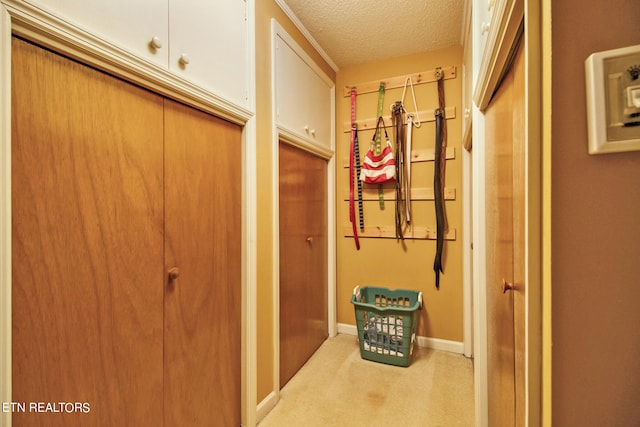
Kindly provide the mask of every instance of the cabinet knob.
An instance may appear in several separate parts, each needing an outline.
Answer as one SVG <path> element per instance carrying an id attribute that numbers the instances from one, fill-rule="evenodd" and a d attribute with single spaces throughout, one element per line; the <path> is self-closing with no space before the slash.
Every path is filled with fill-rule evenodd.
<path id="1" fill-rule="evenodd" d="M 309 133 L 309 126 L 307 125 L 304 126 L 304 131 L 307 133 Z"/>
<path id="2" fill-rule="evenodd" d="M 486 23 L 484 21 L 481 26 L 482 32 L 482 34 L 488 33 L 488 32 L 490 28 L 490 23 Z"/>
<path id="3" fill-rule="evenodd" d="M 156 36 L 155 36 L 151 39 L 150 44 L 150 46 L 154 49 L 158 49 L 162 48 L 162 42 L 160 38 Z"/>
<path id="4" fill-rule="evenodd" d="M 186 65 L 190 63 L 190 58 L 188 54 L 184 53 L 180 56 L 179 61 L 179 63 L 183 65 Z"/>
<path id="5" fill-rule="evenodd" d="M 470 109 L 468 108 L 467 107 L 464 111 L 464 116 L 465 118 L 469 118 L 470 114 Z"/>
<path id="6" fill-rule="evenodd" d="M 180 274 L 179 268 L 177 267 L 173 267 L 168 270 L 168 277 L 170 281 L 174 281 L 179 278 Z"/>
<path id="7" fill-rule="evenodd" d="M 513 286 L 512 284 L 508 282 L 503 278 L 502 281 L 502 292 L 505 293 L 508 291 L 513 290 Z"/>
<path id="8" fill-rule="evenodd" d="M 310 132 L 311 135 L 315 137 L 315 129 L 311 129 Z"/>

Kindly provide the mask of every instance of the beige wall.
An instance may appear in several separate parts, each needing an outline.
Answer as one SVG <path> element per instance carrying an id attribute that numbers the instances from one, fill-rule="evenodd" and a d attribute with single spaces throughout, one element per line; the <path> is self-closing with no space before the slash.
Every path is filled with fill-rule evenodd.
<path id="1" fill-rule="evenodd" d="M 463 340 L 462 281 L 462 190 L 461 129 L 462 47 L 457 47 L 348 67 L 339 70 L 336 83 L 336 147 L 338 169 L 336 174 L 337 212 L 337 302 L 338 323 L 355 325 L 354 311 L 350 300 L 354 286 L 376 286 L 419 290 L 423 292 L 426 309 L 422 311 L 419 323 L 418 335 L 459 342 Z M 353 238 L 343 236 L 343 228 L 350 225 L 348 203 L 343 199 L 349 187 L 348 169 L 343 167 L 348 161 L 351 134 L 343 132 L 345 123 L 350 122 L 350 99 L 343 96 L 342 87 L 365 82 L 375 81 L 454 65 L 457 69 L 457 78 L 445 82 L 446 107 L 456 107 L 456 117 L 448 122 L 448 147 L 455 147 L 456 159 L 447 161 L 446 186 L 456 188 L 457 200 L 445 202 L 450 226 L 457 230 L 457 241 L 445 241 L 444 274 L 441 278 L 440 290 L 436 290 L 433 263 L 436 245 L 435 240 L 406 240 L 406 248 L 394 239 L 360 238 L 361 250 L 356 250 Z M 394 202 L 387 202 L 384 211 L 379 210 L 377 202 L 365 202 L 365 225 L 387 225 L 394 229 Z M 434 149 L 435 126 L 432 120 L 413 130 L 413 149 Z M 415 87 L 418 110 L 438 108 L 437 86 L 434 82 Z M 435 227 L 435 210 L 433 201 L 413 201 L 415 225 Z M 414 163 L 412 175 L 412 187 L 433 188 L 433 162 Z M 357 119 L 376 117 L 378 93 L 357 96 Z M 390 105 L 402 97 L 402 88 L 389 90 L 385 93 L 384 114 L 390 114 Z M 359 136 L 362 157 L 368 147 L 374 131 L 360 131 Z M 409 92 L 405 97 L 406 108 L 413 112 L 413 100 Z M 393 144 L 392 129 L 387 129 Z"/>
<path id="2" fill-rule="evenodd" d="M 273 209 L 274 189 L 271 184 L 274 171 L 272 161 L 273 128 L 271 106 L 272 102 L 271 85 L 271 19 L 275 18 L 279 23 L 315 61 L 329 77 L 335 80 L 335 73 L 314 50 L 273 0 L 256 0 L 256 66 L 257 70 L 256 95 L 257 100 L 256 113 L 257 143 L 258 214 L 257 233 L 258 254 L 257 265 L 257 328 L 258 350 L 257 354 L 258 366 L 257 402 L 259 403 L 273 391 L 274 385 L 273 371 L 274 335 L 273 290 L 277 284 L 273 284 L 273 245 L 274 239 L 273 226 Z"/>
<path id="3" fill-rule="evenodd" d="M 551 151 L 552 315 L 552 417 L 554 426 L 623 426 L 640 425 L 640 311 L 638 307 L 640 302 L 640 152 L 589 156 L 587 152 L 584 61 L 591 53 L 640 43 L 640 8 L 637 0 L 615 0 L 607 1 L 555 0 L 551 2 L 552 32 L 552 147 Z"/>

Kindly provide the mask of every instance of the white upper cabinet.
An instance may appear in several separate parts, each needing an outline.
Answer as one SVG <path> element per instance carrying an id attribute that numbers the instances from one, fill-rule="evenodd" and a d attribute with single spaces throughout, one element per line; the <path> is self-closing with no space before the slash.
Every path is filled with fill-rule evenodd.
<path id="1" fill-rule="evenodd" d="M 94 0 L 26 0 L 24 1 L 38 7 L 102 39 L 125 49 L 134 54 L 158 65 L 166 67 L 168 63 L 168 13 L 167 0 L 139 0 L 135 1 L 121 0 L 98 1 Z M 157 47 L 152 47 L 152 39 Z"/>
<path id="2" fill-rule="evenodd" d="M 333 150 L 333 121 L 335 85 L 279 25 L 274 23 L 274 74 L 276 123 L 279 128 L 294 135 L 309 145 L 320 147 L 324 149 Z"/>
<path id="3" fill-rule="evenodd" d="M 203 88 L 231 100 L 240 105 L 246 106 L 248 101 L 247 84 L 249 78 L 248 37 L 248 29 L 245 0 L 170 0 L 169 5 L 169 69 L 184 78 L 200 84 Z"/>
<path id="4" fill-rule="evenodd" d="M 25 0 L 25 2 L 37 6 L 71 24 L 82 29 L 91 34 L 128 51 L 157 65 L 167 68 L 168 60 L 169 28 L 167 24 L 169 20 L 169 13 L 168 0 L 111 0 L 107 1 L 85 0 Z"/>
<path id="5" fill-rule="evenodd" d="M 35 0 L 24 0 L 29 3 L 105 41 L 166 70 L 203 89 L 242 107 L 248 108 L 249 66 L 247 0 Z"/>

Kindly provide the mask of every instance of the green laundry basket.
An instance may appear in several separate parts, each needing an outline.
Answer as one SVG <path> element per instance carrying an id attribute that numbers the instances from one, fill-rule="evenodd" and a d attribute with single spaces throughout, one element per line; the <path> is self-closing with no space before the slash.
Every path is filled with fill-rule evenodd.
<path id="1" fill-rule="evenodd" d="M 422 307 L 422 292 L 401 289 L 393 290 L 377 287 L 363 287 L 355 286 L 351 301 L 354 306 L 361 356 L 364 359 L 392 365 L 405 367 L 409 366 L 414 344 L 419 311 Z"/>

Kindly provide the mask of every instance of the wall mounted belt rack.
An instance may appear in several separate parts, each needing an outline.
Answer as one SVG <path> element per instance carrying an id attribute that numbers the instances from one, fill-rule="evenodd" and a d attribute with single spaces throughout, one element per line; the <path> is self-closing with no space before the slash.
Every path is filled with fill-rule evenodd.
<path id="1" fill-rule="evenodd" d="M 411 191 L 411 200 L 418 201 L 425 201 L 434 200 L 435 197 L 433 188 L 429 187 L 417 188 L 413 187 Z M 378 197 L 377 188 L 363 188 L 362 193 L 363 201 L 377 201 Z M 395 192 L 393 188 L 389 187 L 383 187 L 383 196 L 385 200 L 391 201 L 395 200 Z M 454 188 L 446 187 L 444 193 L 445 200 L 456 200 L 456 189 Z M 345 201 L 349 200 L 349 193 L 345 191 L 344 198 Z"/>
<path id="2" fill-rule="evenodd" d="M 402 89 L 402 101 L 398 102 L 402 105 L 409 81 L 412 91 L 414 86 L 430 83 L 437 83 L 440 91 L 445 80 L 457 78 L 455 66 L 443 67 L 414 74 L 343 86 L 343 96 L 353 98 L 377 92 L 383 87 L 385 92 L 395 89 Z M 360 238 L 371 238 L 425 240 L 438 240 L 441 246 L 441 241 L 438 237 L 438 226 L 429 226 L 417 225 L 421 221 L 412 214 L 411 222 L 399 223 L 396 208 L 396 223 L 368 224 L 356 231 Z M 385 185 L 380 189 L 373 186 L 362 187 L 362 201 L 372 207 L 374 202 L 384 203 L 384 201 L 396 202 L 398 198 L 405 207 L 413 201 L 420 203 L 437 200 L 434 187 L 416 187 L 408 180 L 407 188 Z M 403 114 L 395 116 L 406 126 L 412 125 L 413 121 L 418 118 L 420 122 L 434 122 L 442 128 L 448 120 L 456 119 L 456 106 L 445 106 L 438 92 L 438 108 L 418 110 L 413 93 L 415 114 L 403 109 Z M 407 169 L 406 173 L 411 174 L 411 164 L 417 166 L 423 162 L 434 162 L 439 157 L 443 162 L 456 159 L 455 147 L 443 147 L 441 156 L 436 156 L 435 147 L 419 149 L 407 146 L 407 153 L 403 153 L 404 164 Z M 382 116 L 386 126 L 392 128 L 392 114 L 384 115 L 379 110 L 378 117 L 362 118 L 358 120 L 352 115 L 351 120 L 343 123 L 343 133 L 351 133 L 355 127 L 359 131 L 373 131 Z M 456 188 L 442 186 L 442 201 L 456 201 Z M 456 240 L 457 230 L 453 227 L 441 231 L 441 238 L 447 241 Z M 354 237 L 354 226 L 345 224 L 343 231 L 344 237 Z M 343 167 L 348 169 L 354 160 L 348 154 L 343 161 Z M 396 136 L 394 143 L 405 140 L 397 133 L 404 130 L 396 127 Z M 418 144 L 424 141 L 424 130 L 417 139 Z M 349 202 L 350 197 L 348 191 L 343 198 Z M 429 135 L 426 140 L 431 142 L 433 137 Z M 366 104 L 369 105 L 372 94 Z M 439 167 L 443 167 L 442 163 L 438 163 Z"/>
<path id="3" fill-rule="evenodd" d="M 396 232 L 395 225 L 366 225 L 364 231 L 359 231 L 359 237 L 366 238 L 387 238 L 396 239 Z M 436 227 L 429 227 L 413 226 L 404 230 L 404 239 L 408 240 L 412 239 L 423 240 L 436 240 L 437 236 L 437 232 Z M 450 227 L 449 231 L 444 234 L 444 240 L 456 240 L 456 230 Z M 350 226 L 343 226 L 344 237 L 353 237 L 353 232 Z"/>
<path id="4" fill-rule="evenodd" d="M 384 80 L 380 80 L 362 83 L 355 85 L 344 85 L 343 92 L 344 97 L 349 97 L 353 88 L 355 88 L 359 96 L 366 93 L 378 92 L 380 85 L 384 84 L 385 90 L 404 87 L 407 78 L 411 78 L 413 85 L 416 85 L 438 81 L 435 76 L 437 70 L 435 69 L 418 73 L 389 78 Z M 450 66 L 448 67 L 442 67 L 443 77 L 445 79 L 452 79 L 456 78 L 456 66 Z"/>
<path id="5" fill-rule="evenodd" d="M 376 126 L 378 118 L 371 117 L 355 121 L 359 131 L 373 130 Z M 435 115 L 436 109 L 430 109 L 424 110 L 418 112 L 419 117 L 421 118 L 422 122 L 431 122 L 435 121 Z M 446 120 L 454 119 L 456 116 L 456 107 L 445 107 Z M 343 132 L 346 133 L 351 132 L 352 122 L 343 122 Z M 386 127 L 390 127 L 392 121 L 391 114 L 382 116 L 385 123 Z"/>
<path id="6" fill-rule="evenodd" d="M 410 158 L 411 158 L 411 162 L 420 162 L 435 161 L 435 152 L 432 148 L 431 150 L 425 149 L 419 149 L 415 150 L 412 150 Z M 455 147 L 447 147 L 446 152 L 446 160 L 452 160 L 456 158 Z M 349 166 L 349 157 L 343 159 L 343 167 L 348 168 Z"/>

